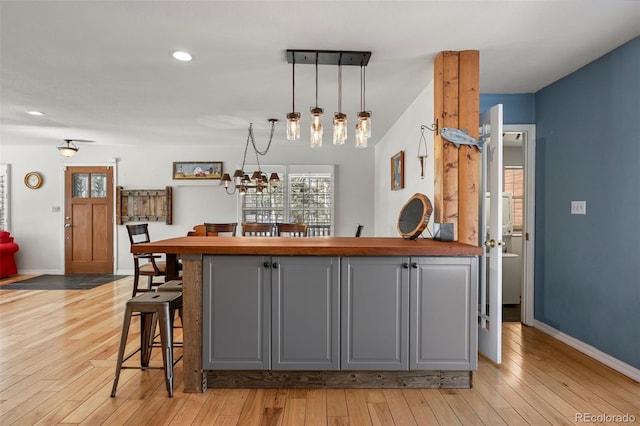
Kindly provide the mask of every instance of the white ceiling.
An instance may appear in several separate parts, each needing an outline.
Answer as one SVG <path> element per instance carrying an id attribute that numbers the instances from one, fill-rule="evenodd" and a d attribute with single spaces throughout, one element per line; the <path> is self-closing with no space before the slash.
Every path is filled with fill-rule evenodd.
<path id="1" fill-rule="evenodd" d="M 1 90 L 0 95 L 1 143 L 9 145 L 56 145 L 66 138 L 92 139 L 103 145 L 142 144 L 244 144 L 248 123 L 253 121 L 257 136 L 268 128 L 267 118 L 279 118 L 277 137 L 284 140 L 284 115 L 291 110 L 291 65 L 286 62 L 285 49 L 366 50 L 373 53 L 366 71 L 366 109 L 373 111 L 373 135 L 370 143 L 374 145 L 432 79 L 434 55 L 443 50 L 480 50 L 480 93 L 533 93 L 640 34 L 640 1 L 284 1 L 0 1 Z M 314 66 L 296 66 L 296 108 L 303 116 L 303 135 L 308 135 L 308 108 L 314 104 Z M 325 126 L 337 108 L 337 67 L 319 66 L 319 106 L 325 108 Z M 343 67 L 343 112 L 348 113 L 351 129 L 359 106 L 359 68 Z M 195 58 L 191 63 L 178 63 L 169 54 L 176 49 L 188 50 Z M 41 110 L 47 115 L 35 117 L 25 114 L 27 110 Z"/>

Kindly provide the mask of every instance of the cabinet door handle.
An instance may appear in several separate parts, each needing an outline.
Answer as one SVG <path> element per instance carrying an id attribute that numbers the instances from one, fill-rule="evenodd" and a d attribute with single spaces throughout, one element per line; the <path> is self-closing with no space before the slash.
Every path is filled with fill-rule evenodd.
<path id="1" fill-rule="evenodd" d="M 265 261 L 263 264 L 264 268 L 269 268 L 271 266 L 269 262 Z"/>
<path id="2" fill-rule="evenodd" d="M 411 265 L 412 268 L 414 269 L 418 269 L 418 264 L 416 262 L 412 262 Z"/>
<path id="3" fill-rule="evenodd" d="M 409 268 L 409 264 L 407 262 L 403 262 L 402 265 L 402 266 L 404 269 L 408 269 Z"/>
<path id="4" fill-rule="evenodd" d="M 273 269 L 278 269 L 279 265 L 277 262 L 274 262 L 272 265 Z"/>

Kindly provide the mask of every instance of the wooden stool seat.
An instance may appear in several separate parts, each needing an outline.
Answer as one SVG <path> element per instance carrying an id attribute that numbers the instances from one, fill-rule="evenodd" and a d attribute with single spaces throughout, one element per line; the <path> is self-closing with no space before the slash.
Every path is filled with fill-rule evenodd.
<path id="1" fill-rule="evenodd" d="M 175 310 L 182 307 L 182 292 L 174 292 L 164 291 L 162 292 L 151 292 L 143 293 L 127 301 L 125 311 L 121 339 L 119 348 L 111 397 L 115 397 L 120 371 L 126 368 L 146 369 L 151 368 L 163 368 L 165 372 L 165 382 L 169 397 L 173 397 L 173 366 L 179 359 L 174 362 L 173 351 L 174 347 L 173 338 L 173 319 Z M 134 313 L 140 313 L 141 339 L 140 348 L 125 357 L 125 351 L 131 320 Z M 153 346 L 153 337 L 155 332 L 156 320 L 159 324 L 163 361 L 163 367 L 149 367 L 149 363 Z M 140 351 L 141 363 L 140 367 L 124 366 L 123 363 Z"/>
<path id="2" fill-rule="evenodd" d="M 183 284 L 183 282 L 179 280 L 174 280 L 164 283 L 157 287 L 157 291 L 160 292 L 172 291 L 173 292 L 182 292 Z"/>

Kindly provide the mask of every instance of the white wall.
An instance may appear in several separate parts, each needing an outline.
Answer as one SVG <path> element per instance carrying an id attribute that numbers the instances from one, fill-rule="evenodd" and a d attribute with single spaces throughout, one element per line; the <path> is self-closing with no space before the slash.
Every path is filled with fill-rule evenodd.
<path id="1" fill-rule="evenodd" d="M 116 165 L 116 184 L 127 189 L 162 189 L 166 186 L 173 186 L 173 225 L 150 222 L 150 232 L 154 240 L 186 235 L 194 225 L 208 221 L 237 221 L 237 195 L 229 196 L 218 184 L 188 183 L 172 180 L 172 161 L 224 161 L 224 171 L 232 171 L 241 163 L 246 139 L 242 138 L 234 146 L 192 146 L 186 145 L 149 147 L 136 145 L 106 146 L 98 144 L 81 145 L 78 154 L 70 159 L 62 157 L 55 148 L 55 141 L 51 145 L 22 147 L 2 144 L 0 148 L 0 162 L 11 164 L 10 216 L 11 232 L 21 249 L 15 256 L 21 274 L 64 274 L 64 165 Z M 337 236 L 353 236 L 357 222 L 372 231 L 374 222 L 373 191 L 374 149 L 355 149 L 351 138 L 345 146 L 332 146 L 327 136 L 324 147 L 313 150 L 302 140 L 295 142 L 285 141 L 283 135 L 279 140 L 277 135 L 268 154 L 260 159 L 262 164 L 336 164 L 335 226 Z M 133 266 L 125 226 L 116 226 L 116 274 L 131 274 Z M 38 190 L 27 189 L 22 180 L 28 171 L 39 171 L 44 177 L 44 185 Z M 264 141 L 257 137 L 257 144 L 262 150 Z M 51 212 L 54 206 L 61 206 L 61 212 Z M 248 155 L 247 162 L 253 162 L 256 158 Z"/>
<path id="2" fill-rule="evenodd" d="M 375 153 L 375 235 L 395 237 L 399 236 L 397 229 L 397 221 L 400 210 L 407 200 L 416 193 L 422 193 L 428 196 L 433 205 L 434 183 L 433 154 L 433 132 L 426 130 L 425 135 L 427 143 L 428 158 L 426 160 L 425 175 L 424 179 L 420 179 L 420 169 L 417 156 L 421 133 L 420 128 L 422 124 L 429 126 L 434 122 L 433 101 L 433 81 L 426 87 L 376 146 Z M 401 190 L 391 191 L 391 171 L 390 158 L 401 150 L 404 151 L 405 165 L 405 187 Z M 425 230 L 424 237 L 430 234 Z"/>

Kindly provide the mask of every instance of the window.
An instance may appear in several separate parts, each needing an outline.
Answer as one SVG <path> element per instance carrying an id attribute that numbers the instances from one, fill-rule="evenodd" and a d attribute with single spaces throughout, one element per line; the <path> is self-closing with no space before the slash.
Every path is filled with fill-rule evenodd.
<path id="1" fill-rule="evenodd" d="M 241 196 L 242 222 L 259 222 L 276 223 L 280 222 L 305 223 L 309 225 L 308 236 L 329 236 L 334 234 L 333 228 L 334 206 L 334 175 L 333 166 L 297 166 L 261 166 L 264 171 L 278 171 L 281 181 L 277 184 L 271 186 L 261 194 L 252 192 Z M 247 164 L 246 169 L 252 170 L 252 166 Z"/>
<path id="2" fill-rule="evenodd" d="M 505 166 L 503 179 L 505 192 L 511 192 L 513 195 L 513 209 L 512 214 L 514 231 L 523 231 L 524 192 L 524 175 L 522 166 Z"/>

